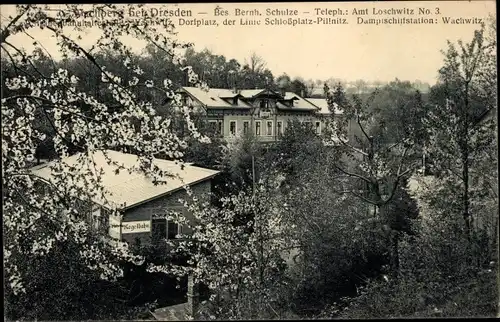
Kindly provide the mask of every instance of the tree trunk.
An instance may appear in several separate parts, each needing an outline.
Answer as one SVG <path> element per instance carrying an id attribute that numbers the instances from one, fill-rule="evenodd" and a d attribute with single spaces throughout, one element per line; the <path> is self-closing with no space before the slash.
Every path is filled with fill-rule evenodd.
<path id="1" fill-rule="evenodd" d="M 495 225 L 495 229 L 493 241 L 492 245 L 493 245 L 492 249 L 494 250 L 493 259 L 498 266 L 498 262 L 500 259 L 500 248 L 499 225 L 499 217 L 497 216 Z M 500 287 L 500 282 L 499 285 Z"/>
<path id="2" fill-rule="evenodd" d="M 400 263 L 399 254 L 399 232 L 395 230 L 392 230 L 391 235 L 391 253 L 390 262 L 391 270 L 393 273 L 395 277 L 399 276 Z"/>
<path id="3" fill-rule="evenodd" d="M 191 275 L 188 275 L 188 279 L 187 306 L 188 314 L 195 319 L 197 319 L 198 312 L 199 308 L 199 285 L 194 279 L 193 275 L 189 274 Z"/>
<path id="4" fill-rule="evenodd" d="M 472 222 L 471 217 L 469 211 L 470 200 L 469 199 L 469 176 L 468 155 L 467 151 L 463 151 L 462 162 L 463 171 L 462 173 L 464 186 L 463 197 L 463 216 L 465 224 L 466 234 L 469 241 L 471 241 Z M 467 150 L 466 148 L 463 150 Z"/>
<path id="5" fill-rule="evenodd" d="M 399 255 L 399 238 L 400 240 L 399 232 L 391 227 L 391 218 L 389 218 L 388 205 L 386 204 L 381 206 L 376 207 L 379 217 L 382 221 L 387 230 L 386 230 L 388 238 L 387 237 L 389 252 L 389 262 L 391 275 L 395 277 L 399 276 L 399 268 L 400 264 Z"/>
<path id="6" fill-rule="evenodd" d="M 471 217 L 469 211 L 470 202 L 469 197 L 469 129 L 469 119 L 468 115 L 469 111 L 469 83 L 465 82 L 465 87 L 464 108 L 462 112 L 463 114 L 463 122 L 462 133 L 460 141 L 461 150 L 462 172 L 462 179 L 464 184 L 463 197 L 463 216 L 465 223 L 466 235 L 470 243 L 471 240 Z"/>
<path id="7" fill-rule="evenodd" d="M 391 228 L 391 221 L 389 217 L 388 206 L 387 204 L 375 207 L 378 217 L 382 223 L 382 227 L 387 235 L 387 243 L 389 250 L 389 261 L 390 273 L 395 277 L 399 275 L 399 232 Z"/>

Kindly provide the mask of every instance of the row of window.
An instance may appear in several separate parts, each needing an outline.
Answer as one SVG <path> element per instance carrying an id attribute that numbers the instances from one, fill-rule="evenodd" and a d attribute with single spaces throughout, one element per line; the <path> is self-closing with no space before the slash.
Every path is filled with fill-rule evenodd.
<path id="1" fill-rule="evenodd" d="M 159 219 L 152 219 L 152 229 L 151 231 L 153 240 L 170 239 L 176 239 L 176 236 L 182 234 L 183 231 L 182 226 L 178 224 L 173 221 L 167 220 L 164 218 Z"/>
<path id="2" fill-rule="evenodd" d="M 270 120 L 265 121 L 257 120 L 253 123 L 255 124 L 254 134 L 258 136 L 274 136 L 274 121 Z M 210 120 L 209 122 L 216 133 L 223 135 L 223 130 L 222 121 Z M 235 136 L 238 132 L 238 124 L 236 120 L 229 120 L 229 135 Z M 282 135 L 284 130 L 283 121 L 277 121 L 276 128 L 276 135 Z M 250 127 L 250 121 L 242 121 L 243 123 L 242 133 L 245 134 L 249 133 Z M 321 134 L 321 122 L 316 120 L 315 124 L 315 128 L 317 135 Z M 262 127 L 262 122 L 264 122 L 265 129 L 263 131 Z M 303 122 L 306 124 L 311 124 L 311 122 Z"/>
<path id="3" fill-rule="evenodd" d="M 176 239 L 176 236 L 183 233 L 183 227 L 177 223 L 173 221 L 162 218 L 152 219 L 151 236 L 153 240 L 168 239 Z M 93 206 L 92 211 L 88 213 L 87 218 L 89 225 L 94 231 L 98 231 L 109 225 L 106 219 L 109 214 L 105 212 L 101 214 L 101 208 L 97 206 Z"/>

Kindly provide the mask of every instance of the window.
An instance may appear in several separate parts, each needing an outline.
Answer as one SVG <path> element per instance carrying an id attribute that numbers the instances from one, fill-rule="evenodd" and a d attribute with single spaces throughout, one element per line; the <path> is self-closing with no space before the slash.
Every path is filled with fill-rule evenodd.
<path id="1" fill-rule="evenodd" d="M 267 108 L 267 101 L 263 100 L 261 100 L 259 105 L 261 109 L 262 108 Z"/>
<path id="2" fill-rule="evenodd" d="M 175 222 L 170 220 L 167 221 L 165 218 L 152 219 L 152 239 L 157 241 L 163 239 L 176 239 L 178 234 L 182 234 L 182 226 Z"/>
<path id="3" fill-rule="evenodd" d="M 182 136 L 184 136 L 186 132 L 185 127 L 185 123 L 182 121 L 184 120 L 180 120 L 175 123 L 177 123 L 176 126 L 179 130 L 179 134 Z"/>
<path id="4" fill-rule="evenodd" d="M 209 120 L 209 122 L 210 130 L 214 132 L 213 133 L 220 135 L 223 135 L 223 128 L 222 121 L 220 120 Z"/>
<path id="5" fill-rule="evenodd" d="M 176 237 L 176 235 L 180 234 L 180 226 L 176 223 L 172 221 L 168 221 L 167 224 L 168 233 L 167 235 L 167 239 L 175 239 Z"/>
<path id="6" fill-rule="evenodd" d="M 167 234 L 167 223 L 165 218 L 160 218 L 158 219 L 152 219 L 152 239 L 155 240 L 160 240 L 165 238 Z"/>
<path id="7" fill-rule="evenodd" d="M 237 96 L 233 98 L 233 105 L 237 105 L 238 103 L 238 97 Z"/>
<path id="8" fill-rule="evenodd" d="M 273 121 L 267 121 L 266 124 L 266 135 L 268 136 L 272 136 L 273 134 Z"/>
<path id="9" fill-rule="evenodd" d="M 250 124 L 249 121 L 243 121 L 243 132 L 244 134 L 248 134 L 249 132 L 249 128 Z"/>
<path id="10" fill-rule="evenodd" d="M 92 211 L 92 228 L 97 231 L 100 227 L 101 213 L 101 211 L 100 207 L 94 207 Z"/>
<path id="11" fill-rule="evenodd" d="M 281 121 L 277 121 L 277 135 L 283 135 L 283 122 Z"/>
<path id="12" fill-rule="evenodd" d="M 101 219 L 101 208 L 98 206 L 94 204 L 95 205 L 92 205 L 90 210 L 91 211 L 87 212 L 86 219 L 89 226 L 92 230 L 96 231 L 100 229 L 101 227 L 100 223 Z"/>
<path id="13" fill-rule="evenodd" d="M 223 135 L 223 125 L 222 121 L 219 120 L 218 123 L 217 132 L 218 130 L 217 134 Z"/>
<path id="14" fill-rule="evenodd" d="M 210 130 L 214 132 L 214 134 L 217 130 L 217 121 L 213 120 L 209 120 L 209 126 Z"/>
<path id="15" fill-rule="evenodd" d="M 255 135 L 260 136 L 261 134 L 261 121 L 256 121 L 255 126 Z"/>
<path id="16" fill-rule="evenodd" d="M 237 121 L 230 121 L 230 135 L 235 136 L 237 132 Z"/>
<path id="17" fill-rule="evenodd" d="M 316 128 L 316 132 L 319 136 L 321 133 L 321 123 L 320 121 L 316 121 L 315 124 Z"/>

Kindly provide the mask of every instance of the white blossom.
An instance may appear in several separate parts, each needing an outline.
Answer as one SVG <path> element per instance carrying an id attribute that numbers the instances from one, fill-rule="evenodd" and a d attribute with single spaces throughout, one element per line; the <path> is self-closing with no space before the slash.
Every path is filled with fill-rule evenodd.
<path id="1" fill-rule="evenodd" d="M 133 79 L 129 81 L 129 86 L 135 86 L 139 83 L 139 79 L 135 76 L 131 78 Z"/>
<path id="2" fill-rule="evenodd" d="M 70 79 L 71 84 L 77 84 L 79 80 L 79 78 L 77 76 L 73 75 L 72 75 Z"/>
<path id="3" fill-rule="evenodd" d="M 95 271 L 100 278 L 112 280 L 123 275 L 117 263 L 119 259 L 139 264 L 143 263 L 145 259 L 132 253 L 125 243 L 108 243 L 94 241 L 89 227 L 83 220 L 83 211 L 75 206 L 77 201 L 98 199 L 107 202 L 107 193 L 103 187 L 99 170 L 89 171 L 89 155 L 96 151 L 124 146 L 150 156 L 160 152 L 178 158 L 182 157 L 181 149 L 187 144 L 170 129 L 170 120 L 159 117 L 151 103 L 142 101 L 123 83 L 121 75 L 114 75 L 104 66 L 95 66 L 101 68 L 100 86 L 110 99 L 105 101 L 100 97 L 95 97 L 93 91 L 85 92 L 79 78 L 66 69 L 59 68 L 52 74 L 29 77 L 23 74 L 5 80 L 5 85 L 11 92 L 2 97 L 2 189 L 5 194 L 3 214 L 5 241 L 4 249 L 7 286 L 16 294 L 20 294 L 31 284 L 25 266 L 21 265 L 24 258 L 52 256 L 56 250 L 58 243 L 69 242 L 78 245 L 79 251 L 73 260 L 83 263 Z M 47 135 L 40 129 L 40 125 L 49 129 L 51 143 L 57 157 L 47 167 L 55 179 L 46 183 L 47 193 L 36 189 L 40 181 L 30 172 L 39 141 L 45 141 Z M 152 27 L 137 26 L 127 20 L 110 26 L 102 27 L 103 36 L 93 42 L 104 50 L 111 49 L 115 38 L 115 33 L 135 37 L 158 35 L 158 31 Z M 85 59 L 77 43 L 69 42 L 62 27 L 55 26 L 51 33 L 63 53 L 76 54 Z M 41 6 L 29 5 L 23 22 L 12 26 L 12 30 L 23 30 L 23 23 L 37 27 L 40 19 L 45 13 Z M 70 154 L 70 145 L 82 145 L 84 152 L 75 165 L 65 164 L 62 160 Z M 125 49 L 132 51 L 124 44 L 119 50 L 124 56 L 124 66 L 132 64 Z M 142 69 L 131 65 L 130 69 L 138 76 L 145 74 Z M 196 136 L 200 136 L 190 120 L 189 131 Z M 134 76 L 128 85 L 138 85 L 139 79 Z M 153 176 L 158 176 L 157 169 L 145 169 Z M 151 90 L 152 80 L 146 80 L 146 90 Z M 32 96 L 28 99 L 16 99 L 18 95 L 28 95 Z M 34 58 L 27 54 L 28 65 Z M 67 6 L 68 12 L 73 10 L 73 6 Z M 20 60 L 19 56 L 14 55 L 13 60 Z M 166 95 L 173 95 L 172 91 L 166 91 Z M 26 247 L 20 248 L 21 241 Z M 166 81 L 164 86 L 172 84 Z M 21 198 L 15 195 L 21 192 Z M 115 109 L 118 104 L 121 108 Z"/>
<path id="4" fill-rule="evenodd" d="M 134 72 L 138 75 L 143 75 L 144 73 L 144 72 L 140 67 L 136 67 L 134 70 Z"/>

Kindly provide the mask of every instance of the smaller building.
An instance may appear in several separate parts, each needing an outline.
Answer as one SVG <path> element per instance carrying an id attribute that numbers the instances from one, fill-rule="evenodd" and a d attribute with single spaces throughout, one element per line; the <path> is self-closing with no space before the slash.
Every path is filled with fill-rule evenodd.
<path id="1" fill-rule="evenodd" d="M 89 170 L 94 173 L 102 169 L 101 184 L 105 191 L 105 195 L 103 199 L 96 197 L 91 200 L 91 208 L 87 220 L 94 229 L 108 233 L 111 238 L 132 243 L 139 242 L 143 245 L 151 244 L 152 239 L 175 239 L 179 233 L 189 233 L 189 227 L 184 227 L 167 218 L 169 213 L 173 211 L 182 213 L 188 220 L 193 220 L 193 216 L 187 210 L 180 201 L 188 196 L 185 187 L 187 186 L 199 200 L 208 199 L 211 192 L 211 179 L 219 173 L 218 171 L 161 159 L 154 159 L 154 164 L 161 170 L 169 174 L 164 183 L 157 184 L 152 178 L 139 171 L 130 171 L 126 170 L 138 166 L 138 156 L 120 152 L 108 150 L 96 151 L 92 156 L 92 161 L 96 163 Z M 45 163 L 32 169 L 33 173 L 49 182 L 53 177 L 49 163 Z M 61 161 L 68 165 L 77 165 L 79 154 L 67 158 Z M 115 215 L 114 209 L 118 211 L 119 215 Z M 126 169 L 119 169 L 120 164 Z"/>

